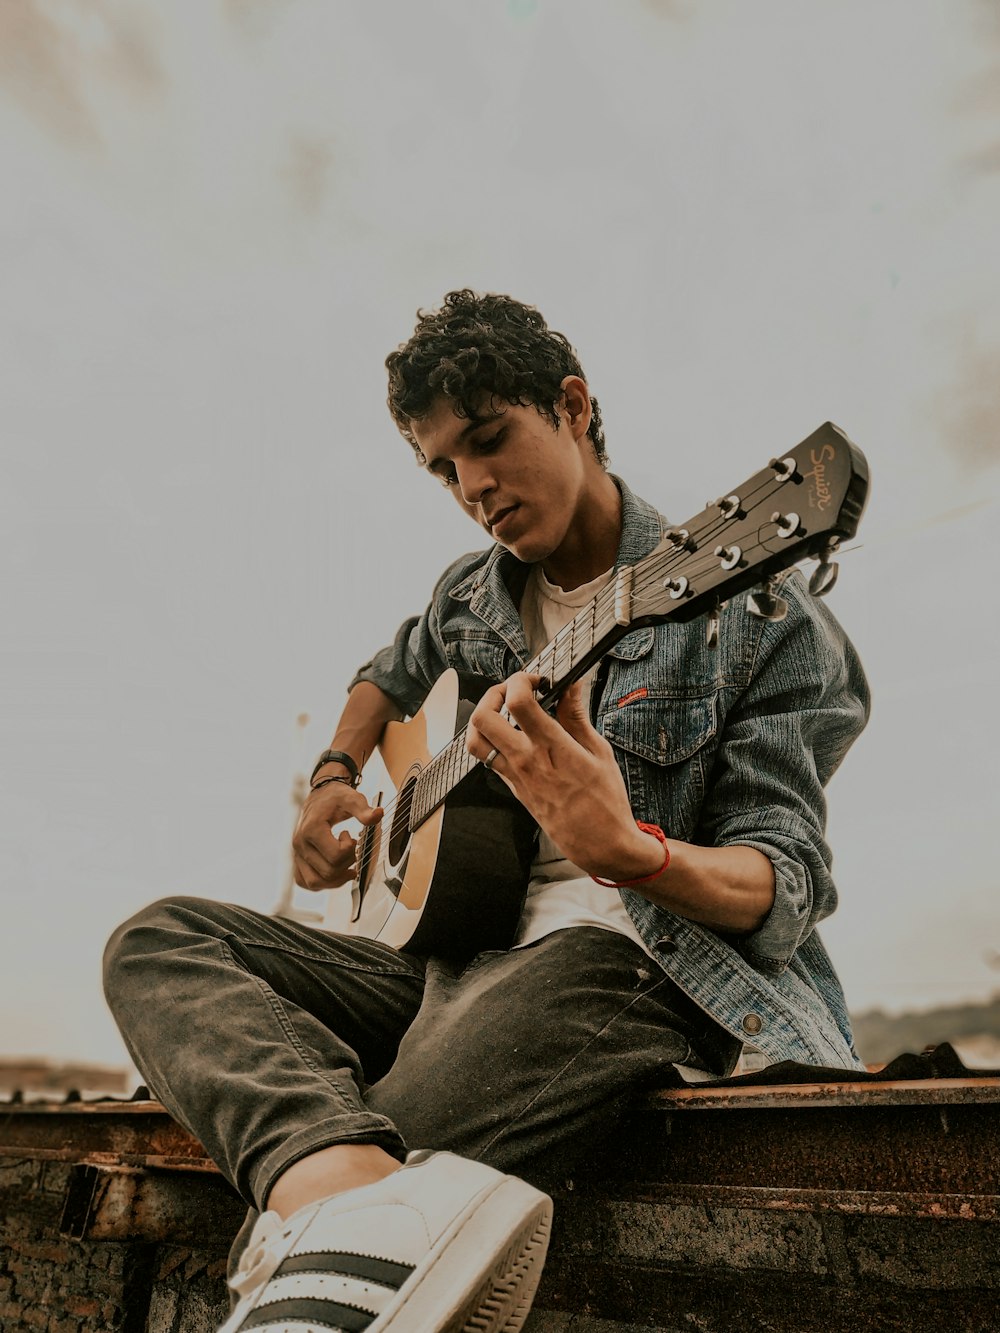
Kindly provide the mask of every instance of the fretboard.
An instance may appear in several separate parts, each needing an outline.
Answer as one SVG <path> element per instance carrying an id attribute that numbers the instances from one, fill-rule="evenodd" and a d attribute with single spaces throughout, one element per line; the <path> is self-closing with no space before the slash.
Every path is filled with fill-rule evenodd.
<path id="1" fill-rule="evenodd" d="M 564 689 L 587 670 L 613 640 L 625 633 L 629 624 L 628 606 L 633 576 L 633 567 L 624 567 L 617 572 L 615 579 L 582 608 L 524 668 L 525 672 L 543 677 L 543 685 L 537 695 L 552 707 Z M 459 732 L 422 770 L 416 782 L 410 818 L 410 829 L 418 828 L 447 798 L 450 793 L 481 761 L 470 755 L 465 746 L 466 732 Z M 508 717 L 506 710 L 501 708 L 501 716 Z"/>

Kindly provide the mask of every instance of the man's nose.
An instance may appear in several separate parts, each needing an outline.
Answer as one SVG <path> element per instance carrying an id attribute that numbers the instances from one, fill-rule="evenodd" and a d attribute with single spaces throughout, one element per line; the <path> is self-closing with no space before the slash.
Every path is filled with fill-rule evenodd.
<path id="1" fill-rule="evenodd" d="M 496 486 L 491 469 L 477 461 L 462 464 L 458 468 L 458 478 L 461 491 L 465 503 L 473 506 L 480 503 Z"/>

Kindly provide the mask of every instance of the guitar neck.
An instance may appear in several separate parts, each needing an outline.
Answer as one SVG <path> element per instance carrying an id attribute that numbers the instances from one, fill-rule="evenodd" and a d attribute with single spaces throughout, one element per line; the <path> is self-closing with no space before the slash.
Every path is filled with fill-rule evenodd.
<path id="1" fill-rule="evenodd" d="M 618 572 L 615 582 L 592 599 L 524 668 L 525 672 L 543 677 L 537 696 L 541 707 L 551 711 L 566 688 L 582 676 L 616 643 L 635 626 L 634 622 L 621 623 L 615 619 L 616 606 L 621 607 L 618 585 L 631 583 L 634 568 L 626 567 Z M 480 762 L 466 750 L 464 729 L 423 769 L 417 782 L 413 800 L 411 827 L 418 827 L 445 801 L 450 793 Z M 506 709 L 501 709 L 501 716 L 508 717 Z"/>
<path id="2" fill-rule="evenodd" d="M 613 580 L 583 608 L 524 669 L 543 678 L 537 696 L 541 706 L 551 712 L 563 691 L 631 630 L 668 621 L 685 622 L 718 607 L 722 601 L 813 555 L 819 555 L 826 570 L 836 574 L 828 559 L 841 540 L 854 536 L 863 511 L 868 489 L 868 466 L 863 454 L 829 421 L 781 458 L 774 458 L 733 492 L 710 504 L 683 527 L 670 529 L 658 546 L 634 565 L 619 567 Z M 464 730 L 424 767 L 415 786 L 410 822 L 412 829 L 422 824 L 479 762 L 466 751 Z M 833 585 L 833 577 L 817 582 L 817 596 Z"/>

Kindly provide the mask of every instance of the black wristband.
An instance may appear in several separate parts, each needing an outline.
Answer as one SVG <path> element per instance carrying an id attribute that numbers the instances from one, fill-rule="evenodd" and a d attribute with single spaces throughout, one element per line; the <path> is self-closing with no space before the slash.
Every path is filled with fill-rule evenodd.
<path id="1" fill-rule="evenodd" d="M 360 772 L 357 765 L 351 756 L 344 752 L 336 750 L 326 750 L 319 758 L 312 772 L 310 780 L 311 787 L 318 771 L 327 763 L 337 762 L 347 768 L 350 774 L 350 785 L 356 789 L 360 781 Z"/>

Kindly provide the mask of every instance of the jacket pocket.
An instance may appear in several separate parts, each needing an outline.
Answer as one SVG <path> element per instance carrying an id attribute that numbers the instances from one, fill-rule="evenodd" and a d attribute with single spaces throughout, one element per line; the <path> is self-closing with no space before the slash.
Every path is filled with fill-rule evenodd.
<path id="1" fill-rule="evenodd" d="M 695 833 L 706 792 L 708 775 L 718 735 L 718 691 L 713 691 L 689 698 L 643 696 L 609 710 L 599 718 L 600 729 L 612 745 L 626 781 L 635 817 L 658 823 L 671 836 L 690 841 Z"/>

